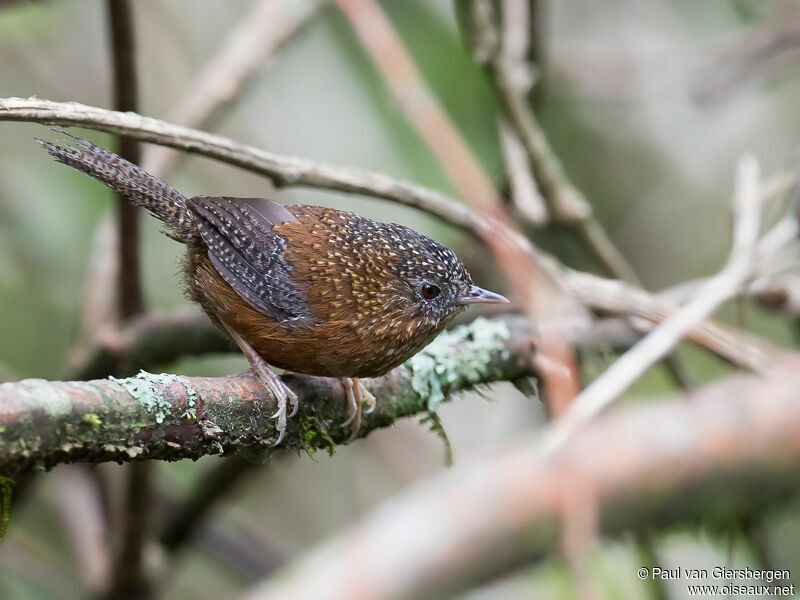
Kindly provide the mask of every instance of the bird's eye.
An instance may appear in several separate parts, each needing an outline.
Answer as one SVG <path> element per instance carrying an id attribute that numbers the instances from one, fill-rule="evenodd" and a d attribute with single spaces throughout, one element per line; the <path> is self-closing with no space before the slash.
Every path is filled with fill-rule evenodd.
<path id="1" fill-rule="evenodd" d="M 439 287 L 433 284 L 425 283 L 421 287 L 421 293 L 424 299 L 430 300 L 435 298 L 439 295 L 441 291 Z"/>

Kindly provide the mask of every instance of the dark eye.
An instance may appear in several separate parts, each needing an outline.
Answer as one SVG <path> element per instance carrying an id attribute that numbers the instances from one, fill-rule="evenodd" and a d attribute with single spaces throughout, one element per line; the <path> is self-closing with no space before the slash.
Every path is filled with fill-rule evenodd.
<path id="1" fill-rule="evenodd" d="M 427 283 L 423 283 L 421 287 L 421 293 L 423 297 L 428 300 L 434 299 L 439 295 L 441 291 L 439 287 L 435 285 Z"/>

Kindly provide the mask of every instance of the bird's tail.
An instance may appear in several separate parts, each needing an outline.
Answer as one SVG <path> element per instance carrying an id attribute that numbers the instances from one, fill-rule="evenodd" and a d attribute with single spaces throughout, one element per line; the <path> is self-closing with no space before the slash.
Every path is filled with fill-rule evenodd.
<path id="1" fill-rule="evenodd" d="M 116 154 L 98 147 L 79 137 L 69 135 L 77 142 L 70 146 L 61 146 L 45 140 L 35 138 L 55 160 L 78 170 L 96 179 L 123 196 L 131 203 L 143 207 L 168 226 L 170 234 L 176 239 L 184 242 L 197 231 L 194 220 L 187 210 L 186 205 L 187 199 L 173 188 L 147 172 Z"/>

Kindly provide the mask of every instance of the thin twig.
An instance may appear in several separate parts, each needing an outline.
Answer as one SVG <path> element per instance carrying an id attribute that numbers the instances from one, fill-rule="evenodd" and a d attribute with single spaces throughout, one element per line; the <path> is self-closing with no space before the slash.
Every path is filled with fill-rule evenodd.
<path id="1" fill-rule="evenodd" d="M 0 120 L 31 121 L 49 124 L 82 126 L 113 133 L 122 133 L 141 140 L 165 145 L 204 155 L 264 175 L 283 185 L 302 185 L 386 199 L 421 210 L 477 236 L 486 224 L 470 209 L 441 193 L 378 173 L 329 165 L 300 158 L 277 155 L 219 136 L 171 124 L 132 113 L 121 113 L 75 103 L 61 103 L 38 99 L 0 98 Z M 558 261 L 536 249 L 523 236 L 516 236 L 518 245 L 537 258 L 544 272 L 580 302 L 592 309 L 614 314 L 640 317 L 651 323 L 660 323 L 677 309 L 673 304 L 632 285 L 565 268 Z M 746 369 L 757 370 L 770 362 L 770 354 L 776 352 L 769 343 L 730 327 L 704 321 L 691 330 L 687 338 L 726 358 L 733 363 Z M 766 193 L 778 194 L 789 188 L 797 178 L 781 177 L 762 191 L 762 200 Z M 507 235 L 517 235 L 504 229 L 503 223 L 493 222 L 490 226 Z"/>
<path id="2" fill-rule="evenodd" d="M 477 212 L 492 211 L 499 202 L 499 195 L 492 182 L 456 126 L 429 88 L 400 37 L 383 10 L 374 0 L 337 0 L 337 4 L 347 19 L 366 51 L 380 72 L 408 121 L 432 152 L 461 197 Z"/>
<path id="3" fill-rule="evenodd" d="M 723 100 L 744 87 L 763 80 L 778 73 L 795 73 L 800 47 L 800 11 L 785 11 L 778 17 L 755 25 L 736 35 L 736 39 L 721 48 L 702 53 L 712 58 L 690 75 L 689 87 L 691 95 L 698 103 L 707 104 Z"/>
<path id="4" fill-rule="evenodd" d="M 117 289 L 114 285 L 119 279 L 120 268 L 119 259 L 119 232 L 114 214 L 108 213 L 96 229 L 93 237 L 91 254 L 83 281 L 81 306 L 79 343 L 84 344 L 89 343 L 101 332 L 115 330 L 118 322 L 116 304 Z"/>
<path id="5" fill-rule="evenodd" d="M 546 202 L 542 196 L 531 170 L 526 151 L 515 129 L 510 126 L 505 118 L 499 118 L 499 134 L 509 183 L 511 199 L 521 216 L 537 227 L 544 227 L 549 220 Z M 521 94 L 528 94 L 534 83 L 531 65 L 527 61 L 530 49 L 530 37 L 532 32 L 531 7 L 529 1 L 503 0 L 500 5 L 501 20 L 499 45 L 502 53 L 513 69 L 516 86 Z"/>
<path id="6" fill-rule="evenodd" d="M 554 424 L 547 433 L 546 451 L 553 451 L 581 426 L 594 417 L 615 400 L 648 370 L 672 350 L 695 325 L 708 317 L 724 302 L 737 294 L 751 273 L 761 224 L 761 211 L 759 191 L 759 168 L 755 158 L 746 155 L 739 163 L 734 197 L 736 217 L 732 249 L 727 263 L 719 273 L 709 279 L 698 291 L 696 296 L 662 323 L 621 357 L 583 391 L 558 423 Z"/>
<path id="7" fill-rule="evenodd" d="M 107 526 L 99 492 L 95 481 L 83 465 L 68 465 L 56 472 L 57 493 L 51 495 L 51 501 L 71 542 L 71 546 L 77 563 L 77 572 L 84 587 L 92 596 L 97 597 L 108 591 L 108 586 L 111 580 L 111 551 L 108 545 Z"/>
<path id="8" fill-rule="evenodd" d="M 33 121 L 45 124 L 83 126 L 98 130 L 125 135 L 144 141 L 172 147 L 204 155 L 267 176 L 278 186 L 300 185 L 369 195 L 399 202 L 428 212 L 454 225 L 464 228 L 477 235 L 479 224 L 477 217 L 465 206 L 438 192 L 378 173 L 363 170 L 338 167 L 301 158 L 278 155 L 216 135 L 128 112 L 122 113 L 76 103 L 60 103 L 37 99 L 3 98 L 0 102 L 0 120 Z"/>
<path id="9" fill-rule="evenodd" d="M 527 156 L 516 132 L 511 129 L 503 119 L 499 124 L 501 143 L 509 182 L 511 199 L 516 208 L 523 217 L 538 228 L 548 224 L 548 211 L 535 180 L 530 171 L 527 160 Z"/>
<path id="10" fill-rule="evenodd" d="M 143 600 L 152 596 L 152 582 L 146 571 L 145 564 L 145 551 L 151 536 L 149 531 L 151 500 L 152 474 L 154 466 L 152 461 L 142 461 L 128 465 L 127 484 L 123 517 L 122 546 L 116 559 L 112 587 L 106 597 L 110 600 Z"/>
<path id="11" fill-rule="evenodd" d="M 644 332 L 650 332 L 653 325 L 661 323 L 680 309 L 675 303 L 620 281 L 604 279 L 587 273 L 564 270 L 565 288 L 579 301 L 599 312 L 611 315 L 633 317 L 629 324 Z M 704 320 L 693 327 L 686 335 L 686 339 L 708 349 L 738 367 L 753 371 L 759 371 L 769 366 L 779 351 L 772 343 L 750 333 L 710 320 Z"/>
<path id="12" fill-rule="evenodd" d="M 520 68 L 515 56 L 509 57 L 503 51 L 495 21 L 494 9 L 488 0 L 458 0 L 456 5 L 463 15 L 468 40 L 472 48 L 476 61 L 486 65 L 490 72 L 492 82 L 504 113 L 526 150 L 530 164 L 542 195 L 548 203 L 550 216 L 553 220 L 572 226 L 610 275 L 634 284 L 639 284 L 639 280 L 625 258 L 620 253 L 593 214 L 591 205 L 583 194 L 569 179 L 534 115 L 528 106 L 525 96 L 527 83 L 518 74 Z"/>

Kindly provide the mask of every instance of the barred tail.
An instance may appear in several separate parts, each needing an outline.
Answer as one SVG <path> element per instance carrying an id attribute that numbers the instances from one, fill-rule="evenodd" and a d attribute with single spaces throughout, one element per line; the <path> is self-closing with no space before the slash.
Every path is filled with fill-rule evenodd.
<path id="1" fill-rule="evenodd" d="M 134 164 L 111 152 L 98 147 L 79 137 L 69 135 L 76 140 L 75 145 L 63 147 L 42 139 L 35 138 L 55 160 L 78 170 L 94 178 L 125 197 L 130 203 L 143 207 L 168 226 L 170 235 L 182 242 L 197 231 L 195 221 L 186 209 L 187 199 L 176 190 Z"/>

